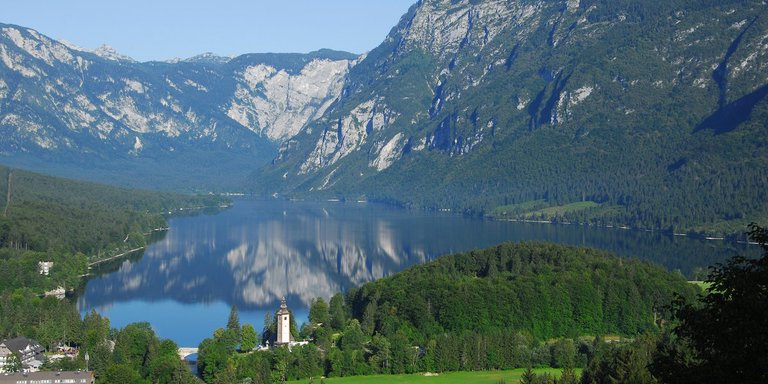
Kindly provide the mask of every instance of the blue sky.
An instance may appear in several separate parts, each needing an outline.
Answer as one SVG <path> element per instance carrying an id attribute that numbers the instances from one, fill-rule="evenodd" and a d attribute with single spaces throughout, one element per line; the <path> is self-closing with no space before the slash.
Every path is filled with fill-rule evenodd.
<path id="1" fill-rule="evenodd" d="M 66 0 L 15 0 L 1 2 L 0 22 L 32 28 L 55 39 L 68 41 L 84 48 L 93 49 L 103 44 L 108 44 L 120 52 L 140 61 L 186 58 L 205 52 L 213 52 L 220 55 L 233 55 L 262 52 L 308 52 L 322 47 L 359 53 L 371 50 L 381 43 L 391 29 L 416 0 L 150 0 Z"/>

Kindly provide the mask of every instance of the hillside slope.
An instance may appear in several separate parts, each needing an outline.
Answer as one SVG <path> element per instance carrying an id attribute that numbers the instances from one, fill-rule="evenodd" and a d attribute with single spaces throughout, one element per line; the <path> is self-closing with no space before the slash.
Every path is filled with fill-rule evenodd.
<path id="1" fill-rule="evenodd" d="M 350 71 L 340 99 L 321 117 L 284 144 L 275 160 L 255 175 L 256 191 L 294 196 L 365 198 L 412 206 L 489 213 L 496 207 L 538 202 L 549 208 L 577 202 L 593 202 L 580 209 L 557 214 L 554 219 L 672 230 L 740 230 L 742 224 L 768 215 L 768 140 L 765 132 L 768 116 L 768 30 L 767 7 L 763 1 L 515 0 L 424 0 L 413 6 L 383 42 Z"/>
<path id="2" fill-rule="evenodd" d="M 80 251 L 92 260 L 146 244 L 144 234 L 166 226 L 163 214 L 182 208 L 217 207 L 225 200 L 216 196 L 191 196 L 176 194 L 125 189 L 52 177 L 21 170 L 13 170 L 0 165 L 0 190 L 4 194 L 0 206 L 0 254 L 8 250 L 55 251 L 73 254 Z"/>
<path id="3" fill-rule="evenodd" d="M 661 319 L 669 317 L 665 309 L 676 293 L 691 299 L 697 290 L 683 278 L 650 263 L 623 259 L 598 250 L 540 243 L 506 243 L 493 248 L 445 256 L 426 264 L 417 266 L 349 291 L 346 298 L 354 317 L 370 330 L 389 336 L 398 329 L 411 329 L 417 340 L 428 339 L 445 333 L 454 334 L 470 331 L 483 333 L 501 329 L 525 332 L 541 340 L 557 337 L 612 334 L 635 335 L 656 327 Z"/>

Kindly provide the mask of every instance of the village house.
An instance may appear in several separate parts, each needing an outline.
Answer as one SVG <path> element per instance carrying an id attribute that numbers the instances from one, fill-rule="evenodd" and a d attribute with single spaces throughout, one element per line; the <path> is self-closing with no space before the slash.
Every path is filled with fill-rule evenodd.
<path id="1" fill-rule="evenodd" d="M 38 264 L 39 274 L 48 276 L 50 273 L 51 268 L 52 268 L 54 263 L 52 262 L 42 262 L 44 261 L 38 262 Z"/>
<path id="2" fill-rule="evenodd" d="M 40 363 L 44 349 L 40 344 L 33 340 L 22 337 L 15 337 L 17 338 L 7 339 L 1 342 L 0 343 L 0 372 L 4 372 L 4 368 L 12 353 L 17 353 L 21 359 L 22 370 L 27 371 L 34 371 L 38 369 L 41 363 Z"/>

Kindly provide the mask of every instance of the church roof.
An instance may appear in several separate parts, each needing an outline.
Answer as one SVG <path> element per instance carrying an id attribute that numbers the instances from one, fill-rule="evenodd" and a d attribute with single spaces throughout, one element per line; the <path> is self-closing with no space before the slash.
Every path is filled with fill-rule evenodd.
<path id="1" fill-rule="evenodd" d="M 280 315 L 284 315 L 289 314 L 288 310 L 287 309 L 287 305 L 285 297 L 284 296 L 281 300 L 280 312 L 279 313 Z"/>

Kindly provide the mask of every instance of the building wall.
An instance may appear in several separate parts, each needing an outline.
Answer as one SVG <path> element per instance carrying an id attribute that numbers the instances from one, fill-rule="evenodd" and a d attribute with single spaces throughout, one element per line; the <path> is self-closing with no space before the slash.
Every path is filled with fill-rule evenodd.
<path id="1" fill-rule="evenodd" d="M 278 324 L 278 331 L 277 344 L 286 344 L 290 342 L 290 323 L 289 314 L 285 313 L 279 315 Z"/>

